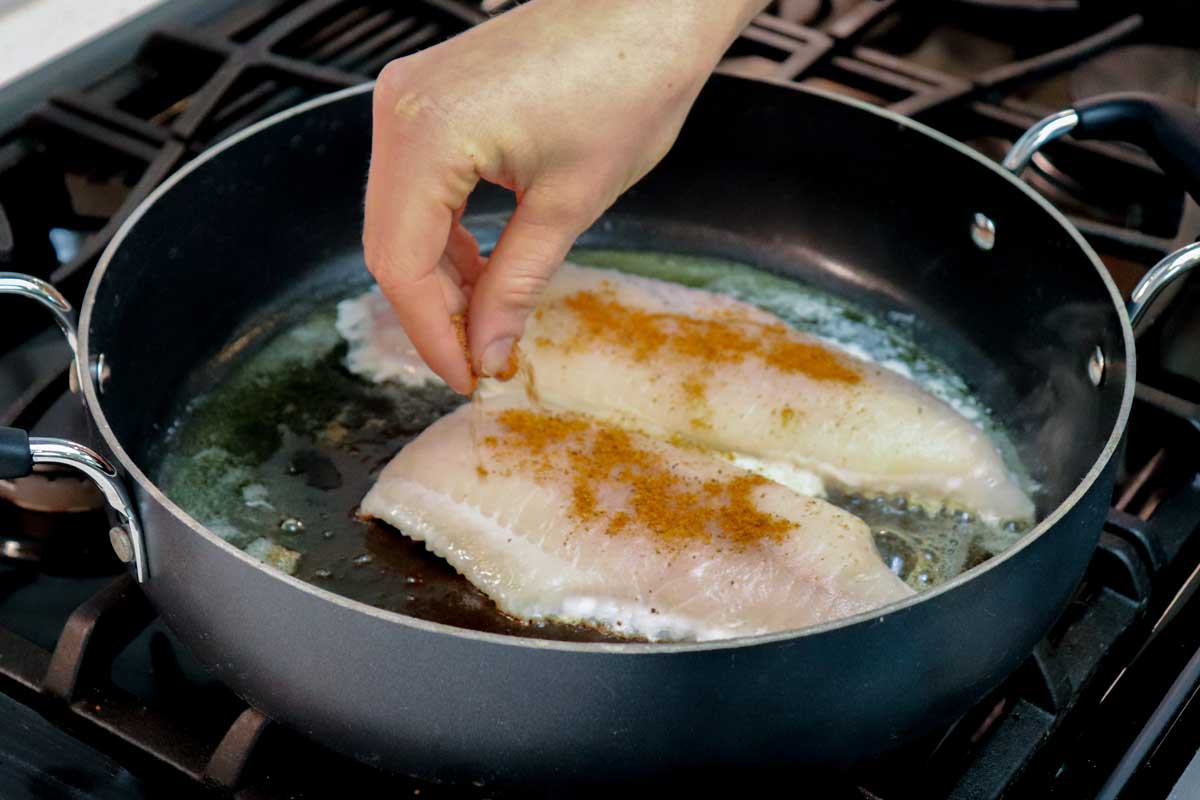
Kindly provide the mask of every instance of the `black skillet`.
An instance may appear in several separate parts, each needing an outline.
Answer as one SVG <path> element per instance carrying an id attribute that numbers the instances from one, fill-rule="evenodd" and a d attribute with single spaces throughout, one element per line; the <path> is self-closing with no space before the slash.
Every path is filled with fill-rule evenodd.
<path id="1" fill-rule="evenodd" d="M 1064 217 L 1007 172 L 941 135 L 898 116 L 832 96 L 718 75 L 704 90 L 672 153 L 583 238 L 595 246 L 705 254 L 747 262 L 854 300 L 874 311 L 912 313 L 917 344 L 957 369 L 1015 439 L 1021 457 L 1041 483 L 1038 525 L 1009 550 L 935 589 L 876 612 L 806 630 L 719 642 L 666 644 L 549 641 L 469 630 L 370 607 L 266 567 L 191 519 L 148 478 L 180 393 L 238 335 L 252 336 L 259 321 L 309 297 L 329 296 L 361 280 L 361 197 L 369 149 L 370 86 L 310 102 L 234 136 L 178 172 L 142 205 L 109 246 L 87 290 L 76 351 L 83 394 L 108 459 L 72 444 L 2 433 L 0 476 L 22 474 L 38 461 L 80 466 L 100 482 L 115 510 L 112 540 L 170 626 L 218 676 L 264 712 L 359 758 L 432 778 L 485 781 L 628 780 L 726 769 L 850 765 L 950 723 L 1019 665 L 1064 609 L 1092 553 L 1106 513 L 1134 386 L 1133 335 L 1124 305 L 1094 252 Z M 1200 180 L 1200 126 L 1181 110 L 1129 98 L 1089 104 L 1039 127 L 1023 145 L 1023 155 L 1072 126 L 1077 136 L 1124 136 L 1148 147 L 1194 191 Z M 7 274 L 0 290 L 39 297 L 71 331 L 71 312 L 41 283 Z M 471 215 L 484 222 L 510 208 L 504 192 L 482 190 L 472 197 Z M 1169 277 L 1198 261 L 1195 248 L 1179 254 L 1138 291 L 1143 302 Z"/>

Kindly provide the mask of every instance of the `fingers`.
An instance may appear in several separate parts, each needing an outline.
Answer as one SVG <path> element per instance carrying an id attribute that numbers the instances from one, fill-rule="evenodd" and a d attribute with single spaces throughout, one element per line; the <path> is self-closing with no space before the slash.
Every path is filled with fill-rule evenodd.
<path id="1" fill-rule="evenodd" d="M 424 361 L 454 389 L 465 394 L 473 390 L 474 376 L 450 317 L 465 310 L 467 301 L 457 277 L 468 282 L 478 271 L 478 245 L 454 219 L 475 182 L 473 166 L 457 164 L 446 153 L 446 137 L 430 136 L 410 121 L 399 118 L 377 88 L 371 163 L 367 186 L 363 244 L 367 264 Z"/>
<path id="2" fill-rule="evenodd" d="M 451 229 L 446 247 L 445 254 L 454 267 L 461 280 L 461 285 L 468 289 L 474 284 L 485 267 L 486 261 L 481 257 L 479 244 L 473 234 L 460 223 L 456 221 Z"/>
<path id="3" fill-rule="evenodd" d="M 525 321 L 554 271 L 558 268 L 575 239 L 594 220 L 584 204 L 567 201 L 535 186 L 522 195 L 517 208 L 501 236 L 484 270 L 475 284 L 470 303 L 468 335 L 476 373 L 485 376 L 510 377 L 515 369 L 512 347 L 524 330 Z"/>

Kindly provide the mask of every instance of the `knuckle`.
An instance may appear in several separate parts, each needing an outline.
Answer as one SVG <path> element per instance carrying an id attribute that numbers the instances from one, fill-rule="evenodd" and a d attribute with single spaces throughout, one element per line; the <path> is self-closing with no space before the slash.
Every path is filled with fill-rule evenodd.
<path id="1" fill-rule="evenodd" d="M 407 79 L 408 68 L 403 59 L 397 59 L 387 64 L 377 76 L 372 95 L 373 113 L 379 118 L 389 112 Z"/>
<path id="2" fill-rule="evenodd" d="M 389 126 L 394 135 L 417 137 L 426 131 L 441 131 L 449 122 L 449 112 L 430 90 L 425 81 L 417 80 L 415 76 L 422 74 L 412 60 L 416 56 L 411 56 L 392 61 L 379 73 L 373 93 L 373 114 L 377 122 Z"/>
<path id="3" fill-rule="evenodd" d="M 549 282 L 549 276 L 546 270 L 531 262 L 513 264 L 500 286 L 497 298 L 502 306 L 508 309 L 525 310 L 533 307 L 536 301 Z"/>
<path id="4" fill-rule="evenodd" d="M 395 59 L 386 64 L 377 75 L 373 95 L 376 100 L 386 102 L 400 94 L 412 81 L 412 76 L 420 74 L 417 63 L 417 54 Z"/>

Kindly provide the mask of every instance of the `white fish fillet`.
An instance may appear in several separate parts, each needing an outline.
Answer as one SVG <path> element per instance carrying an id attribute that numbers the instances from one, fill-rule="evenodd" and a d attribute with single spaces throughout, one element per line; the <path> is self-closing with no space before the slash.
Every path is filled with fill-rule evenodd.
<path id="1" fill-rule="evenodd" d="M 478 400 L 437 421 L 396 456 L 363 501 L 360 513 L 392 524 L 446 560 L 511 616 L 597 624 L 614 632 L 656 639 L 714 639 L 798 628 L 863 612 L 912 595 L 913 591 L 885 567 L 862 520 L 823 501 L 804 496 L 734 466 L 730 461 L 580 416 Z"/>
<path id="2" fill-rule="evenodd" d="M 1031 520 L 1034 508 L 987 435 L 951 407 L 903 377 L 873 363 L 852 357 L 792 328 L 765 311 L 723 295 L 656 280 L 567 264 L 556 274 L 520 342 L 525 379 L 541 403 L 599 416 L 661 437 L 679 436 L 706 447 L 800 467 L 849 488 L 905 496 L 933 505 L 945 503 L 1002 520 Z"/>
<path id="3" fill-rule="evenodd" d="M 1034 507 L 986 434 L 972 422 L 910 380 L 790 328 L 773 315 L 728 296 L 612 271 L 567 264 L 553 278 L 521 341 L 522 375 L 507 384 L 482 381 L 485 394 L 530 390 L 543 404 L 596 415 L 662 437 L 680 436 L 711 449 L 734 453 L 744 467 L 817 496 L 824 494 L 822 479 L 857 491 L 905 496 L 931 507 L 947 504 L 997 520 L 1032 521 Z M 410 383 L 432 380 L 383 297 L 374 291 L 339 305 L 339 329 L 350 343 L 349 369 L 374 381 L 397 379 Z M 643 333 L 648 323 L 664 334 L 657 348 Z M 814 377 L 795 366 L 820 374 L 853 375 L 853 381 Z"/>
<path id="4" fill-rule="evenodd" d="M 346 365 L 351 371 L 376 383 L 391 381 L 410 386 L 420 386 L 429 383 L 441 383 L 441 379 L 426 365 L 404 330 L 386 298 L 376 289 L 357 297 L 339 302 L 337 307 L 336 330 L 349 344 Z"/>
<path id="5" fill-rule="evenodd" d="M 336 328 L 349 347 L 345 362 L 350 371 L 374 383 L 392 382 L 411 387 L 445 384 L 423 361 L 403 329 L 390 304 L 377 287 L 360 295 L 338 302 Z M 826 488 L 820 475 L 789 462 L 767 462 L 739 453 L 736 459 L 737 465 L 810 496 L 826 497 Z"/>

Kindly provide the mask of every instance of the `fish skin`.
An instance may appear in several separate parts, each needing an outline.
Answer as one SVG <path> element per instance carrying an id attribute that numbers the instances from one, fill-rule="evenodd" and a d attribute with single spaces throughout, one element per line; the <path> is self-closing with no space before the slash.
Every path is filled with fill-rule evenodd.
<path id="1" fill-rule="evenodd" d="M 865 612 L 912 595 L 914 591 L 889 571 L 876 551 L 868 528 L 857 516 L 764 479 L 751 494 L 756 510 L 787 522 L 785 533 L 738 544 L 722 534 L 668 541 L 633 513 L 631 522 L 614 533 L 612 515 L 627 509 L 627 486 L 618 478 L 594 483 L 606 514 L 595 519 L 571 514 L 573 477 L 566 447 L 553 447 L 540 465 L 504 448 L 503 409 L 526 406 L 511 397 L 472 402 L 439 420 L 409 444 L 387 465 L 361 505 L 360 514 L 387 522 L 443 558 L 510 615 L 527 620 L 548 619 L 596 625 L 616 633 L 652 639 L 717 639 L 795 629 Z M 635 446 L 671 467 L 682 481 L 733 480 L 749 474 L 718 456 L 622 430 Z M 584 421 L 580 443 L 612 426 L 573 415 L 555 415 Z"/>

